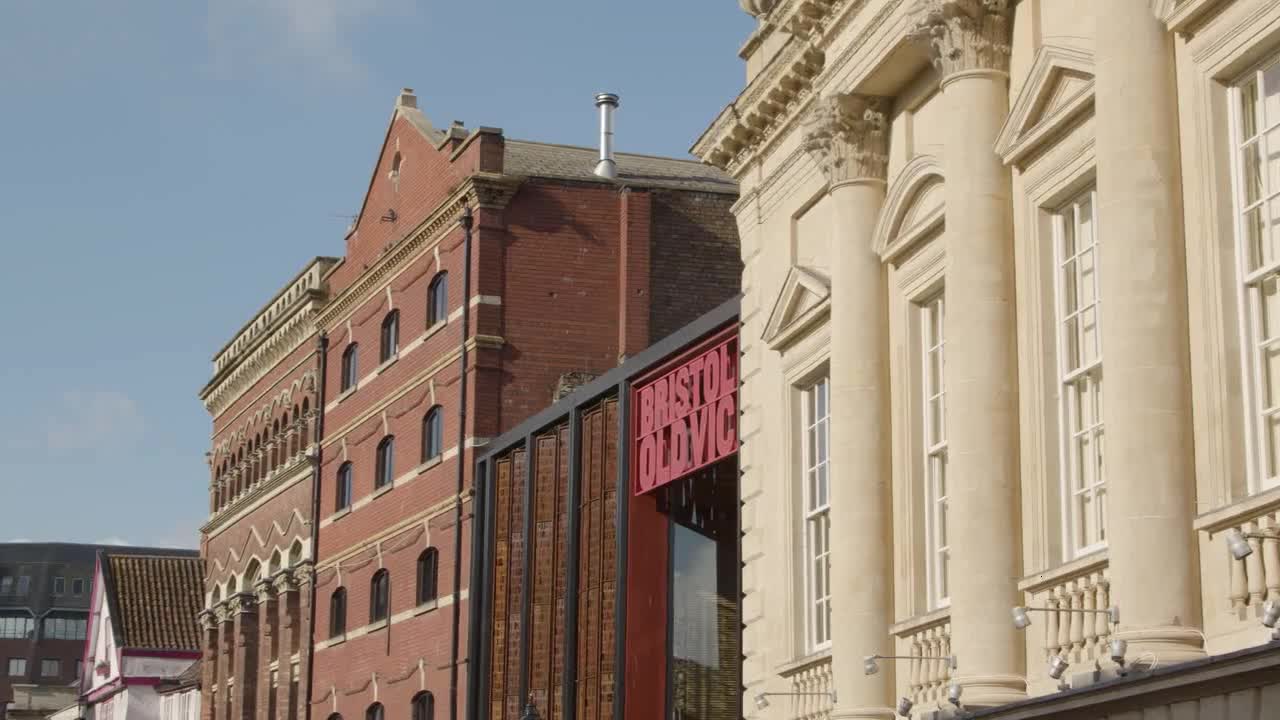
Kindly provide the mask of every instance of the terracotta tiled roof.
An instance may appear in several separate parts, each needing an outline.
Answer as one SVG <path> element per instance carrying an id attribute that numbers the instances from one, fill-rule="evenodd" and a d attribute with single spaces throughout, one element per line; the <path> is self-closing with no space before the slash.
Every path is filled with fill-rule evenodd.
<path id="1" fill-rule="evenodd" d="M 202 593 L 203 562 L 195 551 L 169 551 L 162 554 L 113 554 L 108 551 L 104 553 L 102 565 L 106 592 L 118 646 L 142 649 L 196 651 L 201 648 L 197 614 L 203 606 Z"/>

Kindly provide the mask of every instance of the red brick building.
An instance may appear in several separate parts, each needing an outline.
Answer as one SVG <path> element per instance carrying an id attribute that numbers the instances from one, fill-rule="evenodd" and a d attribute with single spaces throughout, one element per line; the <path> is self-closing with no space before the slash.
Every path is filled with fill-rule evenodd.
<path id="1" fill-rule="evenodd" d="M 618 154 L 616 179 L 595 176 L 596 150 L 507 139 L 498 128 L 433 127 L 407 90 L 397 102 L 359 218 L 348 236 L 345 256 L 328 277 L 331 298 L 316 322 L 328 341 L 322 392 L 325 400 L 320 454 L 312 716 L 352 719 L 472 717 L 461 690 L 466 680 L 473 454 L 481 446 L 573 388 L 738 292 L 741 265 L 735 225 L 729 211 L 737 190 L 724 176 L 696 162 Z M 467 267 L 464 218 L 471 217 L 470 263 Z M 465 391 L 461 368 L 464 344 L 467 352 Z"/>
<path id="2" fill-rule="evenodd" d="M 214 375 L 199 394 L 212 417 L 212 447 L 208 456 L 211 469 L 209 519 L 201 529 L 201 554 L 205 559 L 205 609 L 202 613 L 201 709 L 204 720 L 267 718 L 279 720 L 305 719 L 309 653 L 313 534 L 312 515 L 319 400 L 319 357 L 315 316 L 328 298 L 328 278 L 337 260 L 315 257 L 214 355 Z"/>

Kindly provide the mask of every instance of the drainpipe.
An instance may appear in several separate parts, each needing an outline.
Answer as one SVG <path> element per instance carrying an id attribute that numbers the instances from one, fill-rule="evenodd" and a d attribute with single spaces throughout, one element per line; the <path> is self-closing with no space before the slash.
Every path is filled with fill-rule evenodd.
<path id="1" fill-rule="evenodd" d="M 324 425 L 326 392 L 328 335 L 322 332 L 317 340 L 318 370 L 319 376 L 317 396 L 317 408 L 318 416 L 315 425 L 314 435 L 316 446 L 316 454 L 314 460 L 311 493 L 311 559 L 314 574 L 315 561 L 318 556 L 318 538 L 320 522 L 320 495 L 319 490 L 323 455 L 322 442 L 324 435 Z M 308 656 L 307 691 L 299 700 L 305 703 L 306 709 L 304 715 L 305 720 L 311 720 L 311 707 L 310 698 L 314 675 L 316 595 L 317 595 L 315 577 L 309 582 L 310 604 L 310 611 L 307 623 L 307 652 Z"/>
<path id="2" fill-rule="evenodd" d="M 464 208 L 460 223 L 464 231 L 464 254 L 463 295 L 460 358 L 460 392 L 454 534 L 455 552 L 453 594 L 450 683 L 449 692 L 449 720 L 458 720 L 458 694 L 460 627 L 461 556 L 463 508 L 462 494 L 464 490 L 466 470 L 465 449 L 467 431 L 468 403 L 468 348 L 470 315 L 472 236 L 473 216 L 470 206 Z"/>

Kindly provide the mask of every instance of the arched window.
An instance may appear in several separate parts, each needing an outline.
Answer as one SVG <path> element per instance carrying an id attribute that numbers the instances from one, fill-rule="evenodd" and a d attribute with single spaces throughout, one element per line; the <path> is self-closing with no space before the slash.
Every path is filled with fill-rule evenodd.
<path id="1" fill-rule="evenodd" d="M 345 588 L 339 587 L 332 593 L 330 601 L 330 637 L 337 637 L 345 634 L 346 630 L 346 621 L 347 597 Z"/>
<path id="2" fill-rule="evenodd" d="M 379 703 L 375 703 L 370 705 L 366 712 L 366 720 L 384 720 L 383 704 Z"/>
<path id="3" fill-rule="evenodd" d="M 412 703 L 412 720 L 433 720 L 434 714 L 434 700 L 433 696 L 430 692 L 424 691 L 414 696 Z"/>
<path id="4" fill-rule="evenodd" d="M 423 462 L 433 459 L 442 454 L 443 436 L 443 415 L 441 406 L 434 406 L 424 416 L 422 428 L 422 458 Z"/>
<path id="5" fill-rule="evenodd" d="M 341 714 L 337 713 L 333 713 L 325 720 L 343 720 Z"/>
<path id="6" fill-rule="evenodd" d="M 353 342 L 349 344 L 343 353 L 342 358 L 340 387 L 343 392 L 355 386 L 358 379 L 358 344 Z"/>
<path id="7" fill-rule="evenodd" d="M 381 569 L 374 574 L 370 586 L 369 619 L 370 623 L 386 619 L 389 613 L 389 572 L 385 569 Z"/>
<path id="8" fill-rule="evenodd" d="M 336 486 L 336 495 L 335 510 L 342 510 L 350 507 L 352 500 L 352 462 L 344 462 L 339 468 L 337 475 Z"/>
<path id="9" fill-rule="evenodd" d="M 381 325 L 380 344 L 380 362 L 386 362 L 398 353 L 398 320 L 399 314 L 397 310 L 391 310 L 384 318 Z"/>
<path id="10" fill-rule="evenodd" d="M 417 604 L 423 604 L 435 601 L 437 597 L 438 553 L 434 547 L 429 547 L 420 554 L 417 563 L 418 582 L 417 587 Z"/>
<path id="11" fill-rule="evenodd" d="M 438 323 L 445 322 L 448 314 L 447 299 L 448 292 L 447 287 L 448 273 L 443 271 L 435 276 L 429 285 L 428 292 L 427 325 L 431 327 Z"/>
<path id="12" fill-rule="evenodd" d="M 390 485 L 394 479 L 394 436 L 387 436 L 377 445 L 376 464 L 375 489 Z"/>

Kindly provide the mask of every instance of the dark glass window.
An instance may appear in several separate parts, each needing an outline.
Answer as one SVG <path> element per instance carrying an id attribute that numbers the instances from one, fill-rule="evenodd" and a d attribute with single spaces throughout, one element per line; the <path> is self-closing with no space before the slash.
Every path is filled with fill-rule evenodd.
<path id="1" fill-rule="evenodd" d="M 355 386 L 358 380 L 358 343 L 350 343 L 342 354 L 341 377 L 340 387 L 344 391 Z"/>
<path id="2" fill-rule="evenodd" d="M 394 436 L 387 436 L 377 445 L 376 467 L 375 488 L 380 488 L 391 484 L 394 479 Z"/>
<path id="3" fill-rule="evenodd" d="M 380 342 L 380 362 L 386 362 L 398 353 L 398 320 L 399 314 L 397 310 L 393 310 L 384 317 L 381 327 Z"/>
<path id="4" fill-rule="evenodd" d="M 332 593 L 330 603 L 330 637 L 336 637 L 345 634 L 346 628 L 346 616 L 347 600 L 345 588 L 340 587 Z"/>
<path id="5" fill-rule="evenodd" d="M 448 272 L 440 272 L 432 280 L 428 289 L 428 327 L 446 321 L 448 313 L 447 300 Z"/>
<path id="6" fill-rule="evenodd" d="M 418 578 L 418 604 L 423 604 L 437 600 L 438 551 L 432 547 L 424 550 L 420 555 L 417 562 Z"/>
<path id="7" fill-rule="evenodd" d="M 433 720 L 434 716 L 434 699 L 432 693 L 423 691 L 414 696 L 412 703 L 412 720 Z"/>
<path id="8" fill-rule="evenodd" d="M 370 622 L 375 622 L 387 618 L 389 613 L 389 573 L 383 569 L 376 572 L 371 580 L 370 597 Z"/>
<path id="9" fill-rule="evenodd" d="M 443 450 L 443 415 L 441 406 L 433 406 L 423 418 L 422 458 L 424 462 L 440 455 Z"/>
<path id="10" fill-rule="evenodd" d="M 366 712 L 366 720 L 384 720 L 384 716 L 383 705 L 380 703 L 375 703 L 370 706 Z"/>
<path id="11" fill-rule="evenodd" d="M 352 464 L 349 462 L 344 462 L 340 467 L 338 471 L 336 485 L 336 509 L 341 510 L 350 507 L 352 500 Z"/>

